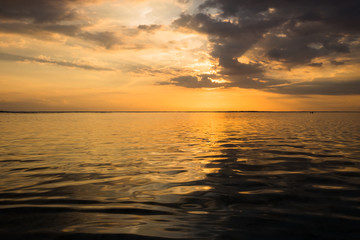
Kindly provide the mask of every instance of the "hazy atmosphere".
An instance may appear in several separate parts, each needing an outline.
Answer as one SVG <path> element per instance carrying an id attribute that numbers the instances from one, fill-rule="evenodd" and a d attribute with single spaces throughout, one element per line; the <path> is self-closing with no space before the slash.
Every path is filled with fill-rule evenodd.
<path id="1" fill-rule="evenodd" d="M 210 0 L 64 0 L 60 1 L 38 0 L 0 0 L 0 111 L 26 111 L 109 110 L 120 111 L 157 110 L 210 110 L 221 111 L 256 110 L 260 111 L 303 110 L 360 110 L 360 54 L 359 1 L 349 0 L 290 1 L 276 0 L 260 1 Z"/>

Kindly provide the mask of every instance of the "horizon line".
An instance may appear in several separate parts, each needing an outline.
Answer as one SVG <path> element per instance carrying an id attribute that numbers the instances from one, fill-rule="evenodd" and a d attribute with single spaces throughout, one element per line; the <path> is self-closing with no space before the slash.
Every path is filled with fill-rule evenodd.
<path id="1" fill-rule="evenodd" d="M 265 111 L 259 110 L 127 110 L 123 111 L 101 110 L 70 110 L 60 111 L 56 110 L 36 111 L 14 111 L 0 110 L 0 113 L 25 113 L 23 114 L 32 113 L 360 113 L 360 110 L 352 110 L 348 111 L 340 110 L 314 110 L 316 111 L 310 110 L 289 110 L 285 111 L 279 110 L 263 110 Z"/>

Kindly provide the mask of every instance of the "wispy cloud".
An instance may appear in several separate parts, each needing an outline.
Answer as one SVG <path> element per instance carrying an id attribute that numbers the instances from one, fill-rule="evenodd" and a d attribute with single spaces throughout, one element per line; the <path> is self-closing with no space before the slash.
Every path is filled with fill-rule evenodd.
<path id="1" fill-rule="evenodd" d="M 170 82 L 159 82 L 160 85 L 172 85 L 184 87 L 189 88 L 213 88 L 222 87 L 225 85 L 224 84 L 211 81 L 212 76 L 213 78 L 217 77 L 213 75 L 208 75 L 194 76 L 186 75 L 188 76 L 184 76 L 176 77 L 171 79 Z"/>
<path id="2" fill-rule="evenodd" d="M 94 66 L 89 64 L 76 63 L 67 61 L 51 60 L 53 59 L 31 57 L 9 54 L 0 52 L 0 60 L 6 61 L 27 62 L 43 63 L 48 64 L 52 64 L 65 67 L 79 68 L 80 69 L 98 71 L 111 71 L 114 69 L 103 67 Z"/>

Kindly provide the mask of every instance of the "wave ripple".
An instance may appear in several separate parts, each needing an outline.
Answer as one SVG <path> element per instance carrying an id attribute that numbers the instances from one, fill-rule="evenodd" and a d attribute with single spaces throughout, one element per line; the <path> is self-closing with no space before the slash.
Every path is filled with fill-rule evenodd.
<path id="1" fill-rule="evenodd" d="M 360 113 L 321 113 L 317 114 L 295 113 L 86 113 L 20 114 L 2 113 L 0 118 L 0 236 L 4 239 L 273 239 L 360 239 Z"/>

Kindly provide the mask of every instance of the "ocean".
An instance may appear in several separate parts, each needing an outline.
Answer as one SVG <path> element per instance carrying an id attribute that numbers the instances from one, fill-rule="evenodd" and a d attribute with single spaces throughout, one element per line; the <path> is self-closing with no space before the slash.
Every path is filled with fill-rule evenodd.
<path id="1" fill-rule="evenodd" d="M 0 113 L 0 239 L 268 239 L 360 239 L 360 113 L 331 112 L 209 112 L 61 112 L 57 113 Z"/>

